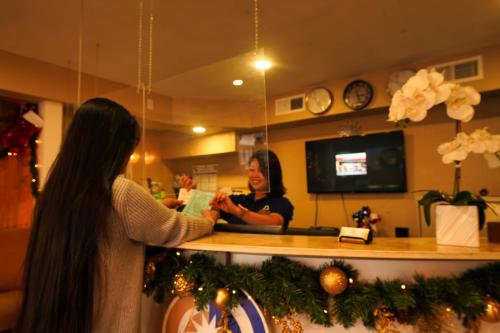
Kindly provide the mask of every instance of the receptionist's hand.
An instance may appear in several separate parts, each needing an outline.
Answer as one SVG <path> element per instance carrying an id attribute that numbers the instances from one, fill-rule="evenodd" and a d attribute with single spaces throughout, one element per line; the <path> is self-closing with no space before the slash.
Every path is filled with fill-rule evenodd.
<path id="1" fill-rule="evenodd" d="M 213 209 L 218 209 L 222 210 L 227 213 L 235 215 L 239 215 L 240 208 L 234 204 L 232 200 L 230 198 L 226 193 L 217 193 L 210 204 Z"/>
<path id="2" fill-rule="evenodd" d="M 180 182 L 181 188 L 185 188 L 187 190 L 196 189 L 196 183 L 194 183 L 190 177 L 186 175 L 182 175 L 180 178 Z"/>

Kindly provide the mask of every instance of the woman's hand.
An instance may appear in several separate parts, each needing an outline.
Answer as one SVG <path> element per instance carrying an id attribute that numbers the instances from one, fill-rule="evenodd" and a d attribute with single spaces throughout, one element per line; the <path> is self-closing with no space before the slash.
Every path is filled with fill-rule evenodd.
<path id="1" fill-rule="evenodd" d="M 180 181 L 181 188 L 185 188 L 187 190 L 196 189 L 197 184 L 193 182 L 191 178 L 190 177 L 186 175 L 182 175 L 180 178 L 179 183 Z"/>
<path id="2" fill-rule="evenodd" d="M 183 202 L 182 200 L 178 200 L 174 198 L 165 198 L 162 202 L 165 206 L 172 209 L 176 209 L 177 208 L 183 204 Z"/>
<path id="3" fill-rule="evenodd" d="M 203 216 L 211 221 L 213 225 L 215 224 L 219 216 L 217 211 L 207 209 L 203 209 L 201 212 L 201 213 Z"/>

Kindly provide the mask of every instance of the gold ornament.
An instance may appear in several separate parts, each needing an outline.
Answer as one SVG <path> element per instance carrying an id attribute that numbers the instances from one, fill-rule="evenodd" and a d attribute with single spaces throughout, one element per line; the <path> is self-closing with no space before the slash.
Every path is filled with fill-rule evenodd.
<path id="1" fill-rule="evenodd" d="M 182 273 L 178 273 L 174 275 L 173 285 L 175 294 L 176 294 L 181 297 L 188 296 L 189 296 L 194 286 L 193 284 L 188 282 L 184 275 Z"/>
<path id="2" fill-rule="evenodd" d="M 381 305 L 374 310 L 373 314 L 376 319 L 376 327 L 377 333 L 400 333 L 396 328 L 394 323 L 395 317 L 394 313 L 391 312 L 387 306 Z"/>
<path id="3" fill-rule="evenodd" d="M 430 306 L 431 312 L 430 310 L 431 315 L 427 316 L 419 316 L 416 321 L 415 326 L 416 333 L 428 333 L 433 332 L 448 333 L 452 333 L 456 332 L 460 330 L 456 314 L 451 308 L 438 305 L 432 303 Z"/>
<path id="4" fill-rule="evenodd" d="M 149 261 L 146 266 L 145 269 L 145 280 L 148 281 L 152 280 L 154 276 L 154 274 L 156 270 L 156 266 L 154 262 L 150 261 Z"/>
<path id="5" fill-rule="evenodd" d="M 227 288 L 221 288 L 217 289 L 216 297 L 214 303 L 218 308 L 223 309 L 226 307 L 230 299 L 230 294 Z"/>
<path id="6" fill-rule="evenodd" d="M 303 333 L 303 329 L 301 323 L 298 319 L 292 317 L 296 315 L 296 314 L 294 311 L 292 314 L 288 315 L 288 318 L 290 322 L 293 329 L 291 332 L 296 333 Z"/>
<path id="7" fill-rule="evenodd" d="M 229 327 L 228 322 L 228 317 L 226 311 L 222 310 L 224 311 L 221 311 L 221 318 L 218 324 L 217 333 L 232 333 L 232 331 Z"/>
<path id="8" fill-rule="evenodd" d="M 500 303 L 494 299 L 488 296 L 485 300 L 486 309 L 485 314 L 480 318 L 486 322 L 495 323 L 500 321 Z"/>
<path id="9" fill-rule="evenodd" d="M 337 267 L 327 267 L 321 272 L 320 279 L 320 283 L 322 287 L 328 294 L 332 295 L 336 295 L 340 294 L 346 290 L 348 281 L 347 277 L 344 271 Z"/>

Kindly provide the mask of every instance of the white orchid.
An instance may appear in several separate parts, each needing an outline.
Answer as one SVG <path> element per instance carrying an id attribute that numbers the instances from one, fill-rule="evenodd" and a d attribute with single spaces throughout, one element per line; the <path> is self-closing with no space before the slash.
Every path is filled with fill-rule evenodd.
<path id="1" fill-rule="evenodd" d="M 438 146 L 437 150 L 439 154 L 443 155 L 442 157 L 442 161 L 445 165 L 457 161 L 462 161 L 466 159 L 471 149 L 470 147 L 472 142 L 470 138 L 467 134 L 461 132 L 457 134 L 454 140 L 450 142 L 446 142 Z"/>
<path id="2" fill-rule="evenodd" d="M 463 132 L 459 132 L 453 141 L 441 144 L 437 149 L 438 153 L 442 155 L 442 162 L 446 164 L 462 161 L 466 159 L 469 153 L 473 153 L 484 154 L 484 157 L 487 159 L 489 167 L 492 168 L 500 166 L 500 162 L 498 159 L 500 152 L 500 135 L 493 135 L 488 132 L 486 126 L 485 128 L 476 130 L 469 135 Z"/>
<path id="3" fill-rule="evenodd" d="M 475 131 L 469 135 L 472 141 L 471 146 L 471 150 L 472 152 L 481 154 L 486 153 L 494 154 L 500 151 L 500 135 L 493 135 L 487 131 L 487 127 L 475 130 Z"/>
<path id="4" fill-rule="evenodd" d="M 481 100 L 480 94 L 472 87 L 463 87 L 455 83 L 446 82 L 442 74 L 432 70 L 421 69 L 402 86 L 403 87 L 394 94 L 389 111 L 388 121 L 398 122 L 407 119 L 416 122 L 425 119 L 428 110 L 438 104 L 445 102 L 447 106 L 447 116 L 460 122 L 468 122 L 474 117 L 474 105 L 478 105 Z M 444 143 L 438 147 L 438 151 L 442 156 L 443 163 L 449 163 L 463 161 L 470 152 L 485 154 L 489 154 L 487 159 L 495 165 L 500 149 L 500 136 L 490 134 L 486 128 L 474 131 L 470 136 L 462 132 L 457 133 L 453 141 Z"/>
<path id="5" fill-rule="evenodd" d="M 494 154 L 490 153 L 486 153 L 483 155 L 486 160 L 487 160 L 489 168 L 496 168 L 500 167 L 500 152 L 498 152 Z"/>
<path id="6" fill-rule="evenodd" d="M 444 78 L 442 74 L 438 73 L 433 70 L 429 72 L 425 69 L 421 69 L 403 85 L 403 87 L 395 93 L 391 103 L 389 115 L 389 121 L 397 122 L 404 119 L 409 119 L 415 122 L 425 119 L 428 110 L 434 106 L 448 99 L 453 85 L 449 83 L 444 83 Z"/>
<path id="7" fill-rule="evenodd" d="M 474 109 L 471 105 L 478 105 L 480 102 L 480 95 L 474 88 L 470 87 L 462 87 L 458 84 L 454 84 L 451 90 L 449 97 L 446 101 L 447 109 L 447 113 L 450 118 L 458 120 L 464 122 L 470 121 L 473 117 L 474 113 Z"/>

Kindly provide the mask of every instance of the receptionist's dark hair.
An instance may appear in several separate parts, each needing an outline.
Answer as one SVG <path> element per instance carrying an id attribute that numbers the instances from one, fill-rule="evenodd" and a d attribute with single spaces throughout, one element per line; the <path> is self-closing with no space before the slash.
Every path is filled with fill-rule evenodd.
<path id="1" fill-rule="evenodd" d="M 283 196 L 286 192 L 282 179 L 282 171 L 281 166 L 279 160 L 277 156 L 273 151 L 269 150 L 259 150 L 252 155 L 249 160 L 249 164 L 254 160 L 258 161 L 260 170 L 268 181 L 269 187 L 269 196 L 274 197 L 279 197 Z M 252 192 L 255 192 L 250 183 L 249 187 Z"/>

